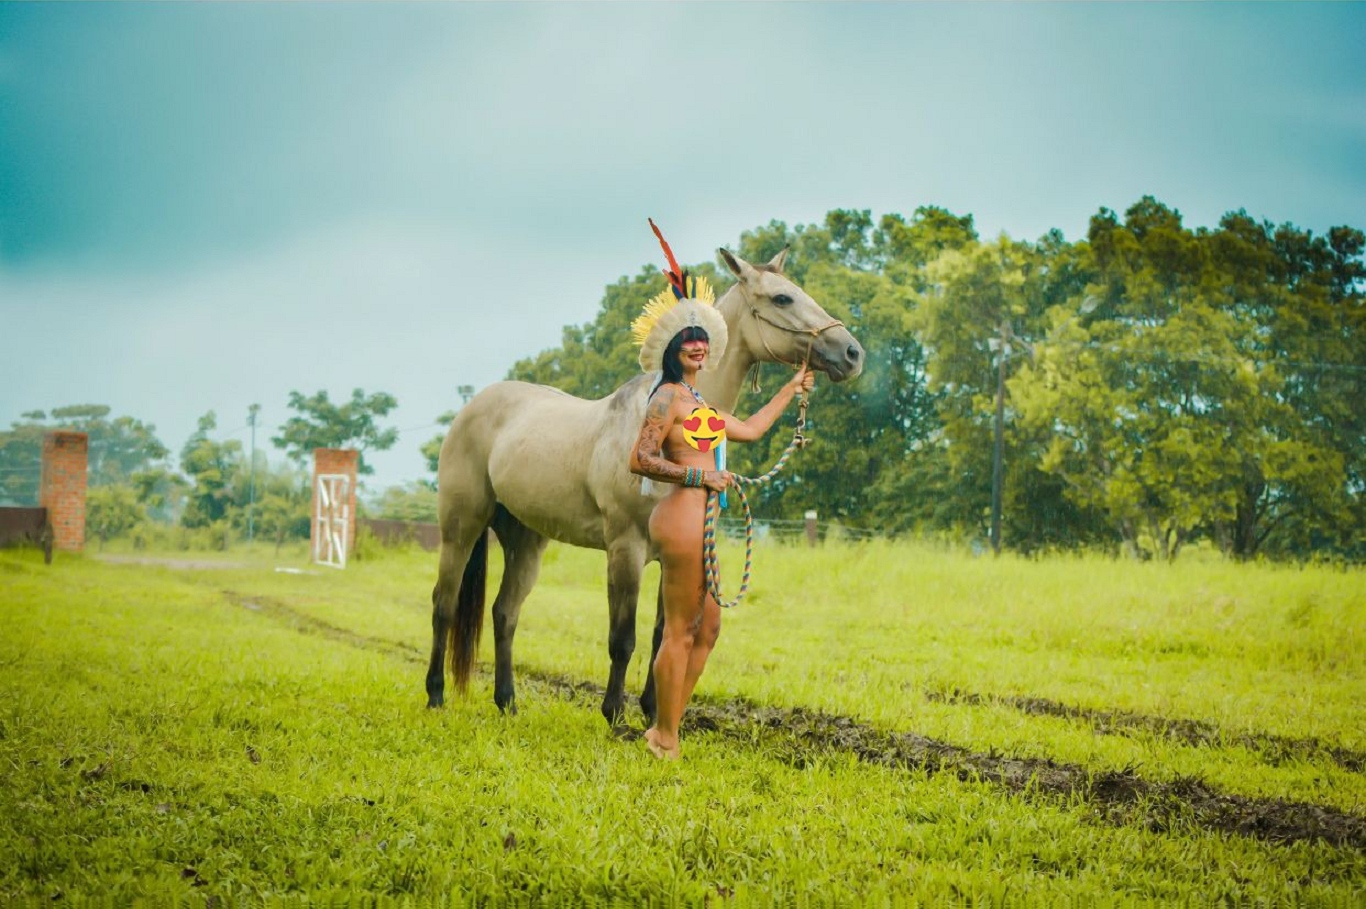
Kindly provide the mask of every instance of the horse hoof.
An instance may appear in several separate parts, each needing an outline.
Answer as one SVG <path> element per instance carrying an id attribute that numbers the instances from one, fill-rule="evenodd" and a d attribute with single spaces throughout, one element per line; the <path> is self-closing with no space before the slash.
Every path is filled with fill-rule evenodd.
<path id="1" fill-rule="evenodd" d="M 443 699 L 441 695 L 430 695 L 427 705 L 428 709 L 435 709 L 443 707 Z"/>

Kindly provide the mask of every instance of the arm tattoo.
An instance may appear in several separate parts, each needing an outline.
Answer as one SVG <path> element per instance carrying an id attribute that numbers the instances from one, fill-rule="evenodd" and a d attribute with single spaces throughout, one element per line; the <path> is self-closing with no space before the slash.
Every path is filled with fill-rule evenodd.
<path id="1" fill-rule="evenodd" d="M 669 426 L 669 417 L 676 389 L 670 384 L 659 388 L 651 398 L 637 444 L 637 459 L 643 473 L 651 478 L 681 484 L 686 477 L 686 469 L 674 463 L 663 456 L 661 448 Z"/>

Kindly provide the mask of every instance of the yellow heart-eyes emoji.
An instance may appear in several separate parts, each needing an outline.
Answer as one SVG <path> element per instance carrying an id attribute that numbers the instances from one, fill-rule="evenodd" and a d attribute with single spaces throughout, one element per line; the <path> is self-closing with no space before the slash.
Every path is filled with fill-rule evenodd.
<path id="1" fill-rule="evenodd" d="M 688 444 L 699 451 L 708 452 L 725 440 L 725 422 L 716 411 L 706 407 L 698 407 L 692 411 L 691 415 L 683 421 L 683 435 Z"/>

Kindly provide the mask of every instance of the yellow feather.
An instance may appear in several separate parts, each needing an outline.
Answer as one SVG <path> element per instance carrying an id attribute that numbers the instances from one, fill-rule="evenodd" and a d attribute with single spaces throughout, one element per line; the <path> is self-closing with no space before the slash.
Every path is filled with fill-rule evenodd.
<path id="1" fill-rule="evenodd" d="M 661 318 L 680 302 L 670 289 L 666 289 L 647 302 L 641 314 L 632 322 L 631 328 L 634 341 L 638 346 L 643 345 Z M 708 305 L 714 305 L 715 301 L 714 292 L 705 277 L 690 278 L 691 298 Z"/>

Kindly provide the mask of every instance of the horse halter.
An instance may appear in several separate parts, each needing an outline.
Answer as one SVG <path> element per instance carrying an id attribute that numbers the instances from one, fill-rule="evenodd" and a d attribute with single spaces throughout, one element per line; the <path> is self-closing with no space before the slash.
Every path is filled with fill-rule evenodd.
<path id="1" fill-rule="evenodd" d="M 844 323 L 840 320 L 832 318 L 826 324 L 812 328 L 796 328 L 782 324 L 764 316 L 750 297 L 748 292 L 741 284 L 740 288 L 750 313 L 756 320 L 789 333 L 810 335 L 807 351 L 802 363 L 790 362 L 778 356 L 772 349 L 762 328 L 758 333 L 766 352 L 772 361 L 781 363 L 793 369 L 808 365 L 815 342 L 824 331 L 834 327 L 843 327 Z M 760 361 L 756 361 L 751 371 L 751 389 L 756 393 L 760 391 L 759 378 Z M 802 398 L 803 414 L 805 407 L 805 397 Z"/>
<path id="2" fill-rule="evenodd" d="M 832 318 L 822 326 L 811 328 L 797 328 L 779 323 L 765 316 L 757 307 L 746 288 L 741 283 L 739 286 L 751 315 L 757 320 L 780 330 L 795 334 L 810 334 L 807 353 L 802 363 L 789 362 L 776 355 L 760 329 L 759 336 L 767 354 L 775 361 L 793 368 L 809 363 L 810 355 L 820 334 L 833 327 L 841 327 L 845 324 L 840 320 Z"/>
<path id="3" fill-rule="evenodd" d="M 806 356 L 803 362 L 808 363 L 815 342 L 824 331 L 834 327 L 842 327 L 844 323 L 840 320 L 832 318 L 828 323 L 816 328 L 796 328 L 780 324 L 766 317 L 751 303 L 750 312 L 756 319 L 781 330 L 796 334 L 810 334 L 810 339 Z M 803 365 L 795 362 L 788 362 L 779 357 L 773 352 L 762 331 L 759 332 L 760 338 L 764 344 L 766 352 L 776 361 L 792 367 Z"/>

